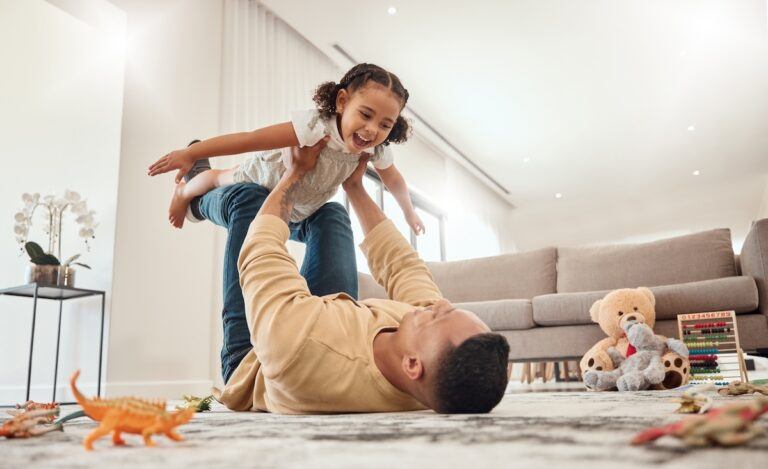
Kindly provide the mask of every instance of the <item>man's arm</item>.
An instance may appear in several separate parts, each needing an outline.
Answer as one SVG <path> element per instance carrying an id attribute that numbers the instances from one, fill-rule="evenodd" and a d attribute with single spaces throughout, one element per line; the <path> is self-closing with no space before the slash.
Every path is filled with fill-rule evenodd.
<path id="1" fill-rule="evenodd" d="M 378 283 L 384 287 L 390 299 L 418 306 L 428 306 L 443 297 L 426 266 L 409 244 L 371 198 L 363 186 L 362 179 L 367 163 L 367 159 L 362 159 L 357 169 L 343 185 L 349 200 L 362 226 L 365 238 L 361 246 L 368 260 L 371 272 Z"/>
<path id="2" fill-rule="evenodd" d="M 371 198 L 365 189 L 362 183 L 362 177 L 367 166 L 368 157 L 362 157 L 355 171 L 342 185 L 362 227 L 364 235 L 367 236 L 376 226 L 387 218 L 381 210 Z"/>
<path id="3" fill-rule="evenodd" d="M 296 188 L 306 172 L 314 168 L 317 156 L 326 141 L 321 141 L 318 145 L 298 151 L 294 149 L 286 171 L 278 184 L 270 193 L 250 227 L 238 258 L 238 268 L 252 344 L 267 377 L 274 378 L 289 364 L 327 304 L 322 299 L 311 294 L 305 280 L 300 274 L 294 260 L 287 251 L 285 244 L 290 232 L 287 224 L 293 207 Z"/>

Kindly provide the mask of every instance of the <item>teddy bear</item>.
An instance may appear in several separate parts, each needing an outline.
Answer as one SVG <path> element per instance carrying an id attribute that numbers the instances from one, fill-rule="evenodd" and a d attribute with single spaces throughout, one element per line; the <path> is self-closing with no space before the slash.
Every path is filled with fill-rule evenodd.
<path id="1" fill-rule="evenodd" d="M 591 371 L 601 371 L 610 372 L 621 366 L 623 359 L 633 356 L 637 351 L 636 346 L 631 344 L 627 336 L 627 329 L 634 329 L 626 326 L 633 324 L 644 324 L 652 330 L 656 318 L 654 294 L 646 287 L 614 290 L 601 299 L 595 302 L 590 309 L 590 316 L 608 336 L 593 346 L 582 358 L 580 365 L 584 378 Z M 661 361 L 664 367 L 664 376 L 660 383 L 653 385 L 653 389 L 671 389 L 687 383 L 689 379 L 690 364 L 687 357 L 687 350 L 682 342 L 655 335 L 660 340 L 664 342 L 666 346 L 662 352 Z M 610 389 L 595 384 L 594 390 Z M 632 361 L 627 366 L 635 366 Z"/>
<path id="2" fill-rule="evenodd" d="M 622 356 L 615 347 L 610 347 L 607 352 L 611 359 L 615 368 L 611 371 L 600 371 L 590 370 L 585 373 L 583 379 L 588 389 L 595 390 L 608 390 L 616 388 L 620 391 L 635 391 L 644 390 L 661 383 L 665 377 L 666 369 L 661 359 L 662 355 L 667 348 L 683 357 L 688 358 L 688 350 L 684 343 L 676 339 L 671 338 L 665 339 L 661 336 L 654 334 L 653 330 L 646 324 L 632 320 L 625 323 L 623 327 L 629 344 L 635 348 L 636 352 L 627 357 Z"/>

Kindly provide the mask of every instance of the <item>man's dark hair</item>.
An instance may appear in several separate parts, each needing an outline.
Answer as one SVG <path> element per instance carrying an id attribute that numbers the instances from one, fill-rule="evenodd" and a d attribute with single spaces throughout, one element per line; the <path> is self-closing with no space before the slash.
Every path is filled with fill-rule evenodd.
<path id="1" fill-rule="evenodd" d="M 467 339 L 457 347 L 449 346 L 439 363 L 434 386 L 434 410 L 440 413 L 488 413 L 502 400 L 508 381 L 507 369 L 509 356 L 509 345 L 504 337 L 495 333 L 481 333 Z"/>

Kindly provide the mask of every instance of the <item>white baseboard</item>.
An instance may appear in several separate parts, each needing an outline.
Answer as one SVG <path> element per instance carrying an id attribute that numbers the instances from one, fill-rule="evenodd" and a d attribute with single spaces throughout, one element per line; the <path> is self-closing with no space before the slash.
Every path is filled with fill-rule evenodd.
<path id="1" fill-rule="evenodd" d="M 181 400 L 183 394 L 201 396 L 208 396 L 214 383 L 210 380 L 198 380 L 196 381 L 159 381 L 106 383 L 102 384 L 102 397 L 110 397 L 131 396 L 149 398 L 156 398 L 170 400 Z M 26 385 L 19 386 L 0 386 L 0 405 L 5 405 L 25 402 Z M 50 402 L 53 390 L 51 385 L 31 385 L 30 398 L 38 402 Z M 74 400 L 69 388 L 69 383 L 57 383 L 56 401 L 70 401 Z M 97 387 L 95 382 L 78 383 L 78 387 L 82 393 L 89 397 L 96 395 Z"/>

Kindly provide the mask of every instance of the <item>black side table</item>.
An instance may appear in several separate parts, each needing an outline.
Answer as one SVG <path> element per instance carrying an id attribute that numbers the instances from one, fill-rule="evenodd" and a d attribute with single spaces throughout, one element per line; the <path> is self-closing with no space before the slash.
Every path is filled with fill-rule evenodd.
<path id="1" fill-rule="evenodd" d="M 63 301 L 101 295 L 101 322 L 99 340 L 99 356 L 98 369 L 97 396 L 101 397 L 101 385 L 102 363 L 104 328 L 105 306 L 105 292 L 103 291 L 31 283 L 1 290 L 0 295 L 4 295 L 33 298 L 31 335 L 29 352 L 26 395 L 26 401 L 30 399 L 30 391 L 35 328 L 38 299 L 59 300 L 59 305 L 57 338 L 56 347 L 56 356 L 54 370 L 53 391 L 52 402 L 56 402 L 56 392 L 58 373 L 58 365 Z M 73 401 L 60 404 L 74 404 Z M 0 407 L 7 407 L 6 404 Z"/>

